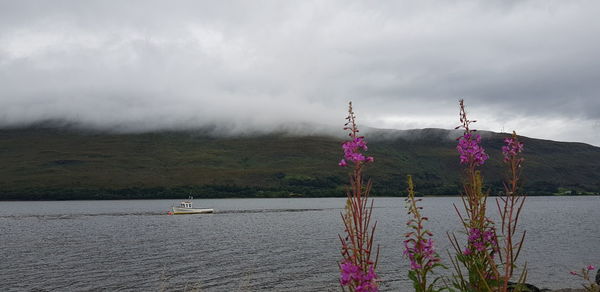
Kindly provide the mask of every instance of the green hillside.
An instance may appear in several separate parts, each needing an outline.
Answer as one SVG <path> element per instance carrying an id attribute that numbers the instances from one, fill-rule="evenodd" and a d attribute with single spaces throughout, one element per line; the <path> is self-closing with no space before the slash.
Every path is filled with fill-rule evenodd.
<path id="1" fill-rule="evenodd" d="M 342 196 L 347 177 L 346 171 L 336 165 L 342 155 L 339 139 L 322 136 L 297 137 L 286 135 L 217 138 L 197 132 L 163 132 L 139 134 L 119 134 L 58 128 L 37 128 L 0 130 L 0 199 L 103 199 L 138 198 L 182 198 L 191 194 L 195 197 L 276 197 L 299 196 Z M 419 193 L 430 195 L 457 195 L 460 170 L 452 132 L 436 129 L 407 131 L 372 130 L 368 136 L 370 154 L 375 157 L 375 163 L 367 169 L 367 176 L 374 178 L 374 195 L 400 195 L 405 187 L 405 174 L 413 174 Z M 526 146 L 524 180 L 528 194 L 556 194 L 597 193 L 600 189 L 600 148 L 580 143 L 568 143 L 524 138 Z M 485 133 L 484 146 L 492 158 L 483 169 L 487 185 L 493 193 L 501 187 L 502 168 L 500 147 L 506 134 Z"/>

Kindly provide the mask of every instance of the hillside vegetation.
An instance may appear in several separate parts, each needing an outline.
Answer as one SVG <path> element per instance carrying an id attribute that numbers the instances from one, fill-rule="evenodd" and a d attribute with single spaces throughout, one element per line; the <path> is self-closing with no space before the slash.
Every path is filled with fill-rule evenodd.
<path id="1" fill-rule="evenodd" d="M 280 134 L 246 137 L 214 137 L 198 131 L 133 134 L 119 134 L 61 128 L 36 128 L 0 130 L 0 199 L 105 199 L 150 198 L 215 197 L 246 197 L 343 196 L 347 177 L 346 170 L 336 165 L 342 156 L 341 139 L 323 136 L 309 136 L 299 137 Z M 369 154 L 375 157 L 375 162 L 365 173 L 374 180 L 374 195 L 398 196 L 404 194 L 406 174 L 413 174 L 419 194 L 432 195 L 457 195 L 459 191 L 460 171 L 453 137 L 458 136 L 455 132 L 437 129 L 405 131 L 385 130 L 371 130 L 366 137 L 369 143 Z M 600 148 L 580 143 L 557 142 L 523 137 L 526 161 L 523 177 L 526 191 L 531 195 L 598 193 L 600 189 Z M 503 173 L 500 148 L 504 137 L 509 134 L 484 133 L 484 147 L 491 157 L 483 169 L 486 183 L 492 195 L 500 190 Z"/>

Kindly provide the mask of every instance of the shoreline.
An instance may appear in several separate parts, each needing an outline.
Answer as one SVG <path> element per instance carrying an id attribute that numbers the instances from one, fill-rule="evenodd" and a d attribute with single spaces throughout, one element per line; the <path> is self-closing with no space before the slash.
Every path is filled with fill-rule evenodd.
<path id="1" fill-rule="evenodd" d="M 186 196 L 179 196 L 177 197 L 172 197 L 158 198 L 154 197 L 148 198 L 113 198 L 109 197 L 105 198 L 69 199 L 0 199 L 0 202 L 42 202 L 47 201 L 47 202 L 70 201 L 124 201 L 147 200 L 180 200 Z M 346 196 L 291 196 L 269 197 L 260 197 L 254 196 L 250 197 L 236 196 L 230 197 L 194 197 L 195 200 L 203 200 L 207 199 L 214 200 L 239 199 L 310 199 L 333 198 L 346 198 Z M 600 197 L 600 194 L 582 194 L 578 195 L 531 195 L 526 197 L 541 197 L 539 198 L 548 197 Z M 460 195 L 425 195 L 423 196 L 416 196 L 420 198 L 460 198 Z M 406 196 L 369 196 L 373 199 L 382 198 L 406 198 Z M 492 198 L 497 196 L 488 196 Z"/>

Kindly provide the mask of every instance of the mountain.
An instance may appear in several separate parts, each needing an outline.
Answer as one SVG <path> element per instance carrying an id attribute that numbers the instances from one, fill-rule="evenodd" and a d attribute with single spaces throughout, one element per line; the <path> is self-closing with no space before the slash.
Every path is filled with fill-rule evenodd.
<path id="1" fill-rule="evenodd" d="M 114 199 L 137 198 L 183 198 L 191 194 L 195 197 L 277 197 L 300 196 L 343 196 L 347 178 L 347 170 L 336 165 L 342 156 L 341 139 L 327 136 L 294 136 L 281 133 L 268 135 L 233 137 L 217 137 L 201 131 L 178 131 L 132 134 L 121 134 L 64 127 L 36 127 L 0 130 L 0 200 L 33 199 Z M 427 195 L 458 195 L 461 176 L 455 139 L 461 132 L 436 129 L 408 130 L 407 131 L 371 129 L 365 135 L 369 145 L 369 154 L 375 157 L 375 163 L 366 168 L 366 176 L 373 179 L 373 195 L 401 195 L 405 188 L 406 174 L 413 174 L 419 193 Z M 523 176 L 524 190 L 531 195 L 572 194 L 598 193 L 600 189 L 600 148 L 581 143 L 559 142 L 521 137 L 525 144 Z M 501 190 L 503 174 L 501 147 L 508 134 L 481 132 L 483 145 L 491 158 L 482 169 L 486 185 L 492 195 Z"/>

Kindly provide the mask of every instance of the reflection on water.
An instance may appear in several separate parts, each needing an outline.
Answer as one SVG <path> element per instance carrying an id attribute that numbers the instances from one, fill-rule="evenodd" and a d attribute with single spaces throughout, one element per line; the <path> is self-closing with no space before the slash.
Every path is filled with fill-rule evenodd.
<path id="1" fill-rule="evenodd" d="M 314 199 L 241 199 L 195 200 L 195 206 L 215 208 L 216 214 L 167 216 L 166 212 L 175 200 L 115 201 L 19 202 L 0 202 L 0 238 L 4 258 L 0 262 L 1 290 L 95 290 L 99 289 L 128 291 L 157 290 L 164 284 L 174 291 L 195 285 L 206 291 L 338 291 L 336 262 L 340 259 L 338 233 L 342 232 L 340 213 L 345 201 L 340 198 Z M 548 288 L 577 287 L 580 282 L 568 274 L 569 270 L 576 269 L 586 264 L 600 264 L 600 223 L 600 197 L 530 197 L 522 218 L 528 232 L 523 257 L 530 267 L 529 282 Z M 403 198 L 376 198 L 374 216 L 379 221 L 375 239 L 381 246 L 380 272 L 383 290 L 407 290 L 410 286 L 406 277 L 407 263 L 402 257 L 401 242 L 406 219 Z M 445 231 L 458 231 L 459 222 L 452 207 L 458 198 L 424 198 L 425 213 L 430 217 L 429 227 L 436 234 L 438 248 L 443 252 L 449 248 L 445 235 Z"/>

